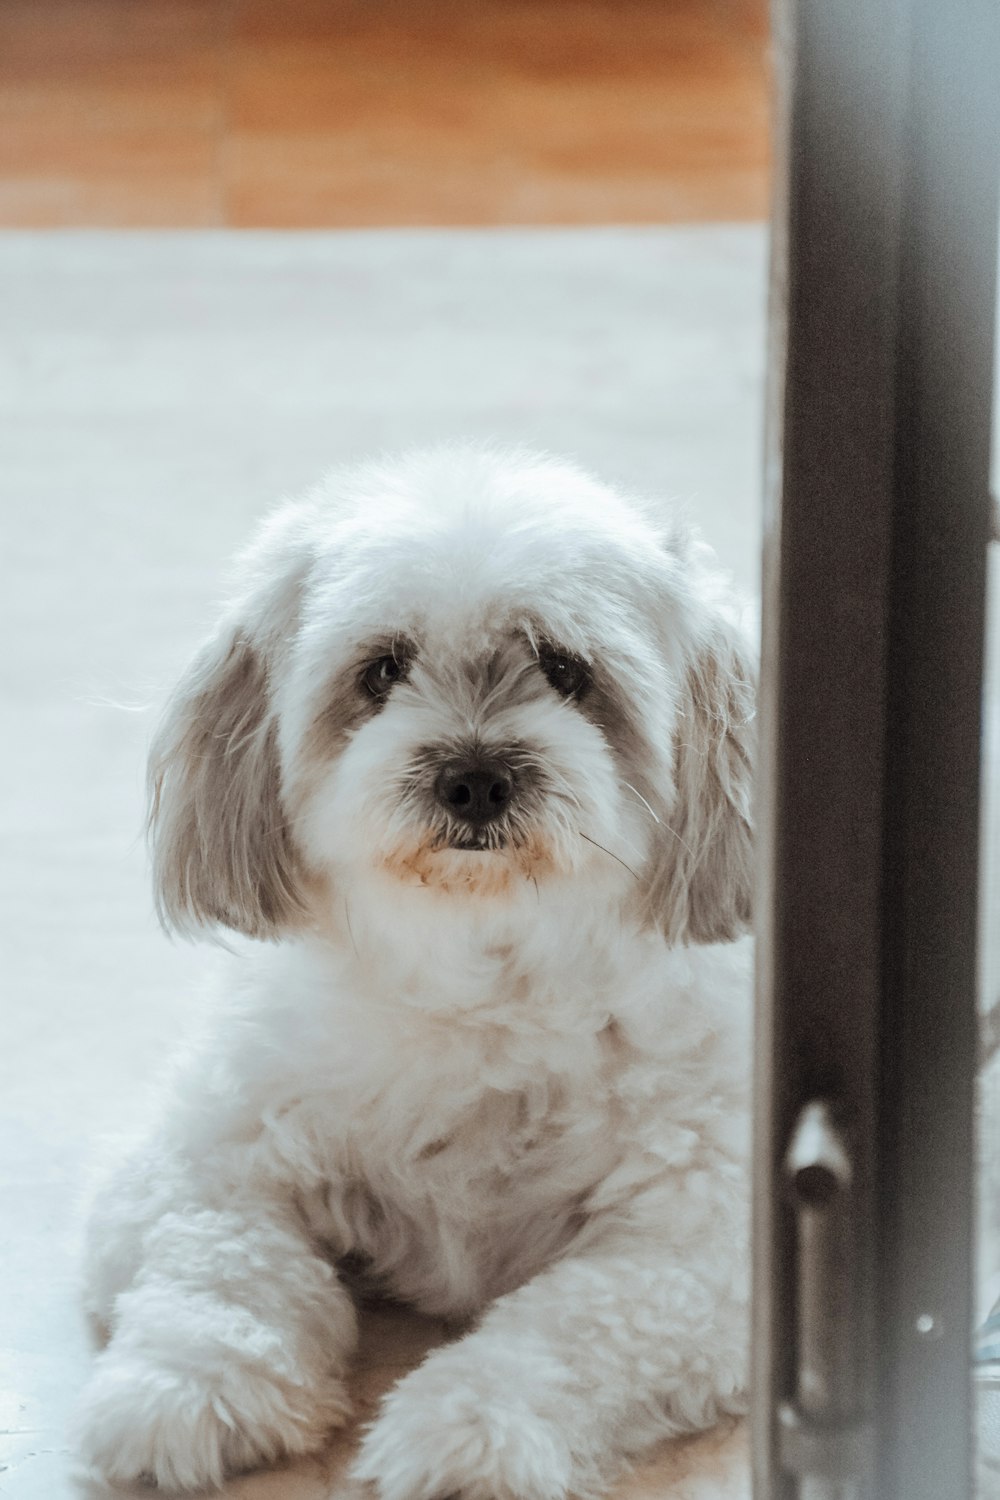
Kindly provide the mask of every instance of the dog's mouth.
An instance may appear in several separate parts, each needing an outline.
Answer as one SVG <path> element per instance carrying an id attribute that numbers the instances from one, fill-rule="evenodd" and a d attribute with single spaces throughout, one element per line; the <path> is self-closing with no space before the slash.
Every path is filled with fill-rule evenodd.
<path id="1" fill-rule="evenodd" d="M 489 839 L 485 833 L 480 834 L 460 836 L 448 840 L 444 847 L 453 850 L 464 852 L 495 853 L 507 847 L 507 838 L 495 835 Z"/>
<path id="2" fill-rule="evenodd" d="M 440 830 L 437 836 L 399 845 L 386 852 L 380 862 L 389 873 L 411 884 L 433 888 L 446 895 L 496 897 L 509 895 L 527 881 L 534 883 L 557 868 L 553 850 L 540 835 L 519 836 L 519 831 L 492 827 Z"/>

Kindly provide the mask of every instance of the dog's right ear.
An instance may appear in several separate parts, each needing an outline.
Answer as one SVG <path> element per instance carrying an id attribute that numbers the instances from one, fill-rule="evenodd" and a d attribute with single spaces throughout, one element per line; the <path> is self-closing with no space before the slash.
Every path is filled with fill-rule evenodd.
<path id="1" fill-rule="evenodd" d="M 755 644 L 744 628 L 724 576 L 719 573 L 710 552 L 692 535 L 680 530 L 670 546 L 683 567 L 687 588 L 687 641 L 679 675 L 672 754 L 675 795 L 672 806 L 663 806 L 657 855 L 650 864 L 649 913 L 670 944 L 704 944 L 731 941 L 745 932 L 751 923 L 754 874 L 752 809 L 756 742 L 757 669 Z"/>
<path id="2" fill-rule="evenodd" d="M 302 870 L 284 804 L 272 688 L 297 624 L 303 581 L 308 563 L 304 547 L 283 544 L 270 526 L 249 558 L 252 581 L 195 658 L 169 702 L 151 750 L 148 775 L 149 808 L 148 825 L 153 852 L 156 906 L 164 926 L 184 933 L 218 924 L 258 938 L 273 938 L 295 924 L 303 915 Z"/>

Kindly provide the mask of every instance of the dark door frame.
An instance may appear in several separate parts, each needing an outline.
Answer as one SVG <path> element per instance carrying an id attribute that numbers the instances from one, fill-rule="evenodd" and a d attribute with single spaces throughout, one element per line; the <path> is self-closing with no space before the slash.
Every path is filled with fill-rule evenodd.
<path id="1" fill-rule="evenodd" d="M 995 0 L 778 0 L 774 30 L 779 90 L 765 521 L 755 1218 L 754 1467 L 756 1500 L 837 1494 L 868 1500 L 968 1500 L 971 1490 L 970 1355 L 979 759 L 1000 141 L 1000 7 Z"/>

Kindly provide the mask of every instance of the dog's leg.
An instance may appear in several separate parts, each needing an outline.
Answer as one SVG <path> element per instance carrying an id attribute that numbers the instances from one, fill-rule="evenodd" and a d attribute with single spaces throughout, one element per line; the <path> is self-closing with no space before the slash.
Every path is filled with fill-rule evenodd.
<path id="1" fill-rule="evenodd" d="M 700 1264 L 697 1248 L 688 1248 L 683 1270 L 671 1265 L 669 1244 L 622 1233 L 589 1254 L 566 1258 L 493 1306 L 477 1329 L 456 1344 L 435 1352 L 390 1392 L 355 1464 L 356 1477 L 374 1484 L 382 1500 L 435 1500 L 455 1494 L 465 1500 L 563 1500 L 563 1496 L 600 1493 L 625 1461 L 659 1439 L 711 1425 L 722 1413 L 743 1411 L 746 1355 L 746 1297 L 733 1282 L 734 1264 L 723 1265 L 714 1235 Z"/>
<path id="2" fill-rule="evenodd" d="M 221 1483 L 224 1475 L 290 1454 L 312 1452 L 350 1412 L 342 1377 L 356 1341 L 356 1314 L 348 1293 L 308 1238 L 292 1207 L 263 1192 L 232 1188 L 150 1159 L 147 1172 L 137 1160 L 103 1194 L 92 1222 L 89 1276 L 92 1312 L 111 1337 L 96 1362 L 78 1417 L 78 1442 L 82 1459 L 112 1481 L 154 1480 L 165 1489 L 196 1489 Z"/>

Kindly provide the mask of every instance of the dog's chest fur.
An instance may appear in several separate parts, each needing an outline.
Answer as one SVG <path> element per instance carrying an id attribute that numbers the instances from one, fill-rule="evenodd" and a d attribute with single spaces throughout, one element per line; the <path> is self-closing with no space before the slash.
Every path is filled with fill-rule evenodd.
<path id="1" fill-rule="evenodd" d="M 706 949 L 697 962 L 642 938 L 577 948 L 573 962 L 551 941 L 543 963 L 536 949 L 494 942 L 463 965 L 421 954 L 368 988 L 356 962 L 318 948 L 278 955 L 266 989 L 287 995 L 278 1027 L 269 1004 L 249 1035 L 267 1040 L 271 1106 L 260 1148 L 295 1195 L 312 1233 L 338 1261 L 374 1288 L 434 1314 L 462 1317 L 529 1279 L 566 1249 L 599 1238 L 605 1225 L 652 1182 L 730 1150 L 719 1141 L 719 1087 L 732 1090 L 732 1062 L 718 1052 L 718 1028 L 691 989 L 695 970 L 712 961 Z M 284 1055 L 284 1106 L 273 1109 L 275 1051 Z M 460 968 L 476 974 L 475 1004 L 461 1005 Z M 419 973 L 435 975 L 434 1005 L 412 989 Z M 438 973 L 451 991 L 442 1007 Z"/>
<path id="2" fill-rule="evenodd" d="M 587 1228 L 589 1196 L 614 1166 L 620 1150 L 613 1129 L 614 1104 L 603 1065 L 604 1042 L 594 1037 L 583 1074 L 540 1077 L 509 1088 L 486 1085 L 472 1076 L 444 1078 L 427 1094 L 401 1072 L 359 1105 L 357 1123 L 337 1145 L 334 1171 L 304 1204 L 313 1230 L 362 1282 L 432 1313 L 461 1316 L 528 1279 Z"/>

